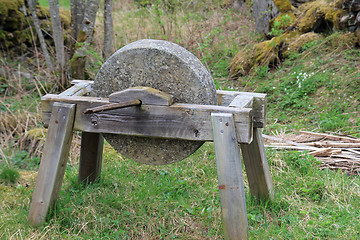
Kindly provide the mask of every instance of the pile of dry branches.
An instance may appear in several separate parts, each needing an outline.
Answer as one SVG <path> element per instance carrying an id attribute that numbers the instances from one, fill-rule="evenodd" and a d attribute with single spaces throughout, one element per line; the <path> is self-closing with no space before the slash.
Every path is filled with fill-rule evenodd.
<path id="1" fill-rule="evenodd" d="M 298 135 L 289 135 L 282 137 L 278 137 L 263 135 L 264 139 L 269 144 L 265 146 L 276 149 L 283 149 L 303 151 L 309 151 L 309 154 L 317 158 L 321 162 L 320 169 L 328 168 L 337 170 L 340 169 L 350 174 L 354 174 L 358 175 L 360 172 L 360 139 L 347 136 L 340 136 L 331 134 L 319 133 L 304 131 L 300 131 Z"/>

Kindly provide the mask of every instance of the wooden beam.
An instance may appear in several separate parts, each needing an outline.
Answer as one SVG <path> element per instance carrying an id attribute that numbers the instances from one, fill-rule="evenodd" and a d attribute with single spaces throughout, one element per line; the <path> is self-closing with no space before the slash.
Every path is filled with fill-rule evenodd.
<path id="1" fill-rule="evenodd" d="M 226 113 L 213 113 L 211 115 L 213 127 L 214 140 L 219 189 L 221 208 L 222 209 L 223 225 L 225 239 L 229 239 L 233 240 L 238 239 L 247 239 L 248 224 L 247 217 L 245 196 L 240 151 L 236 138 L 235 131 L 235 126 L 232 114 Z"/>
<path id="2" fill-rule="evenodd" d="M 83 80 L 77 79 L 73 79 L 71 82 L 71 84 L 76 85 L 74 84 L 81 83 L 85 82 L 90 84 L 91 85 L 95 82 L 91 80 Z"/>
<path id="3" fill-rule="evenodd" d="M 216 93 L 217 93 L 218 103 L 219 106 L 228 106 L 234 101 L 236 97 L 240 96 L 240 99 L 244 99 L 253 97 L 252 112 L 254 124 L 254 127 L 260 128 L 264 128 L 265 124 L 266 112 L 267 111 L 266 106 L 266 94 L 260 93 L 243 92 L 235 91 L 217 90 Z M 95 81 L 81 80 L 74 80 L 70 83 L 75 84 L 84 83 L 88 84 L 89 88 L 89 93 L 91 90 L 91 86 L 94 82 Z"/>
<path id="4" fill-rule="evenodd" d="M 76 84 L 63 92 L 58 95 L 65 96 L 82 96 L 90 92 L 91 92 L 91 83 L 84 81 L 82 82 L 76 83 Z"/>
<path id="5" fill-rule="evenodd" d="M 107 104 L 110 104 L 107 98 L 82 97 L 63 97 L 56 95 L 47 95 L 42 98 L 43 122 L 47 124 L 51 111 L 53 102 L 65 102 L 77 104 L 76 115 L 74 127 L 75 130 L 98 133 L 109 133 L 150 137 L 156 137 L 204 141 L 213 141 L 211 118 L 210 116 L 212 112 L 219 112 L 230 113 L 234 115 L 237 138 L 239 142 L 248 143 L 252 141 L 252 124 L 251 109 L 242 109 L 227 107 L 208 105 L 182 104 L 175 104 L 167 106 L 142 105 L 139 107 L 132 107 L 120 109 L 115 109 L 97 113 L 89 114 L 82 114 L 86 109 Z"/>
<path id="6" fill-rule="evenodd" d="M 305 131 L 299 131 L 299 133 L 307 134 L 310 135 L 319 137 L 323 137 L 330 140 L 341 141 L 343 141 L 353 143 L 360 143 L 360 139 L 348 137 L 346 136 L 339 136 L 330 134 L 320 133 Z"/>
<path id="7" fill-rule="evenodd" d="M 85 183 L 89 184 L 95 181 L 100 178 L 102 160 L 103 150 L 104 139 L 101 133 L 94 133 L 82 132 L 81 139 L 80 161 L 79 168 L 79 182 Z"/>
<path id="8" fill-rule="evenodd" d="M 243 104 L 250 99 L 253 98 L 252 106 L 249 101 L 248 107 L 252 108 L 252 112 L 253 120 L 254 127 L 261 128 L 265 127 L 266 111 L 267 111 L 266 106 L 266 94 L 258 93 L 240 92 L 232 91 L 228 91 L 218 90 L 217 92 L 218 100 L 218 104 L 222 106 L 234 106 L 243 107 Z"/>
<path id="9" fill-rule="evenodd" d="M 245 95 L 237 95 L 229 105 L 229 107 L 246 108 L 253 108 L 254 97 L 253 96 Z"/>
<path id="10" fill-rule="evenodd" d="M 158 90 L 150 87 L 133 87 L 127 89 L 110 94 L 109 99 L 110 102 L 114 102 L 118 103 L 121 102 L 125 102 L 137 99 L 141 100 L 142 104 L 147 105 L 159 105 L 168 106 L 172 104 L 173 102 L 173 96 L 164 92 Z"/>
<path id="11" fill-rule="evenodd" d="M 37 180 L 30 207 L 28 219 L 31 225 L 35 226 L 42 225 L 45 221 L 49 209 L 56 201 L 58 197 L 62 183 L 64 175 L 72 138 L 72 129 L 74 121 L 75 111 L 75 104 L 55 103 L 53 109 L 43 153 L 38 174 Z"/>
<path id="12" fill-rule="evenodd" d="M 254 129 L 253 141 L 249 144 L 240 144 L 245 167 L 249 184 L 251 195 L 260 199 L 266 200 L 268 199 L 273 200 L 274 196 L 272 180 L 267 160 L 263 141 L 262 136 L 261 129 L 255 127 Z"/>

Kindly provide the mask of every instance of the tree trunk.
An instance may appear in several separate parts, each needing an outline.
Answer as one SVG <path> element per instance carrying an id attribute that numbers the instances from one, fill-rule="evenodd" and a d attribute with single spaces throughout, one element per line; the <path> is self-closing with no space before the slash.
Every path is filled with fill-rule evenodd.
<path id="1" fill-rule="evenodd" d="M 49 4 L 50 14 L 52 26 L 54 43 L 55 43 L 56 57 L 57 63 L 59 68 L 61 72 L 64 70 L 65 62 L 65 57 L 64 46 L 62 28 L 59 9 L 59 4 L 58 0 L 49 0 Z"/>
<path id="2" fill-rule="evenodd" d="M 104 60 L 108 59 L 111 56 L 112 52 L 112 37 L 113 31 L 112 12 L 112 0 L 105 0 L 104 3 Z"/>
<path id="3" fill-rule="evenodd" d="M 84 0 L 71 0 L 71 20 L 72 36 L 75 41 L 77 38 L 80 27 L 83 20 L 84 14 L 84 10 L 85 4 Z"/>
<path id="4" fill-rule="evenodd" d="M 245 0 L 235 0 L 233 4 L 233 8 L 236 9 L 241 9 L 242 5 L 245 4 Z"/>
<path id="5" fill-rule="evenodd" d="M 278 14 L 278 11 L 273 1 L 271 0 L 255 0 L 253 6 L 253 11 L 256 27 L 256 32 L 261 33 L 265 33 L 265 34 L 269 33 L 270 29 L 269 28 L 269 21 Z"/>
<path id="6" fill-rule="evenodd" d="M 85 42 L 86 44 L 90 44 L 92 40 L 94 27 L 96 16 L 97 11 L 99 6 L 99 0 L 88 0 L 87 3 L 84 15 L 84 18 L 82 22 L 81 28 L 79 32 L 78 38 L 78 42 Z"/>
<path id="7" fill-rule="evenodd" d="M 85 1 L 83 0 L 71 0 L 71 34 L 70 55 L 70 59 L 73 55 L 75 50 L 75 46 L 81 24 L 83 20 L 84 15 Z"/>
<path id="8" fill-rule="evenodd" d="M 86 58 L 87 46 L 90 45 L 92 39 L 95 21 L 96 15 L 99 5 L 99 0 L 88 0 L 87 3 L 82 24 L 77 37 L 78 46 L 75 48 L 75 52 L 70 62 L 71 68 L 72 78 L 77 79 L 85 79 L 85 68 Z"/>
<path id="9" fill-rule="evenodd" d="M 54 70 L 51 61 L 50 56 L 46 47 L 46 45 L 43 34 L 42 33 L 39 20 L 37 16 L 35 8 L 36 4 L 36 1 L 34 0 L 28 0 L 28 3 L 29 7 L 32 17 L 35 28 L 39 39 L 40 45 L 41 48 L 44 55 L 46 64 L 48 68 L 52 71 Z"/>

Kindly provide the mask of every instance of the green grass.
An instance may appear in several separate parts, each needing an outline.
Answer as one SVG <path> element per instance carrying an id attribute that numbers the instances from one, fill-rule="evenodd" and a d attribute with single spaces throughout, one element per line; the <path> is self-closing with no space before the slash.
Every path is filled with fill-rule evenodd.
<path id="1" fill-rule="evenodd" d="M 238 88 L 242 88 L 246 91 L 250 91 L 263 92 L 268 94 L 268 118 L 269 128 L 265 131 L 272 131 L 279 129 L 297 130 L 304 129 L 313 130 L 321 132 L 337 132 L 360 137 L 360 120 L 359 116 L 360 110 L 360 94 L 359 90 L 360 82 L 360 63 L 357 57 L 360 53 L 360 49 L 338 48 L 329 53 L 327 47 L 315 48 L 312 46 L 301 54 L 299 58 L 291 60 L 287 60 L 281 65 L 276 68 L 271 70 L 264 66 L 257 68 L 254 75 L 240 78 L 233 84 Z M 326 45 L 326 40 L 317 44 Z"/>
<path id="2" fill-rule="evenodd" d="M 8 166 L 7 166 L 0 168 L 0 180 L 4 181 L 6 183 L 15 183 L 18 179 L 20 176 L 20 175 L 17 169 L 12 168 Z"/>
<path id="3" fill-rule="evenodd" d="M 11 187 L 0 185 L 2 197 L 0 205 L 0 238 L 7 239 L 14 236 L 27 238 L 31 236 L 53 239 L 63 238 L 70 239 L 106 238 L 129 239 L 222 239 L 223 234 L 221 221 L 214 151 L 212 144 L 207 144 L 188 159 L 172 165 L 156 167 L 142 165 L 127 159 L 123 159 L 113 150 L 106 146 L 101 179 L 98 183 L 87 186 L 77 184 L 77 163 L 68 165 L 59 199 L 54 210 L 49 215 L 45 228 L 32 228 L 26 222 L 34 181 L 33 177 L 27 181 L 29 188 L 20 183 Z M 322 239 L 358 239 L 360 235 L 359 229 L 360 223 L 360 181 L 357 177 L 349 176 L 339 171 L 319 170 L 317 161 L 305 153 L 267 151 L 275 189 L 275 201 L 259 203 L 250 197 L 247 184 L 246 195 L 250 239 L 307 239 L 311 238 Z"/>
<path id="4" fill-rule="evenodd" d="M 63 8 L 70 9 L 70 2 L 72 1 L 68 0 L 59 0 L 59 6 Z M 39 5 L 44 6 L 49 6 L 49 4 L 48 0 L 38 0 Z"/>

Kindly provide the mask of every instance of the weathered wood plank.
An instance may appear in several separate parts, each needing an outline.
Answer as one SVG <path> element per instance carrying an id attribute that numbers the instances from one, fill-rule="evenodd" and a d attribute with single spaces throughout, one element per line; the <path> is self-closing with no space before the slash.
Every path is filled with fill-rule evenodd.
<path id="1" fill-rule="evenodd" d="M 147 105 L 161 105 L 168 106 L 172 104 L 173 102 L 173 96 L 164 92 L 158 90 L 150 87 L 132 87 L 134 88 L 129 88 L 124 90 L 113 93 L 109 96 L 109 102 L 125 102 L 137 99 L 141 100 L 142 104 Z"/>
<path id="2" fill-rule="evenodd" d="M 117 109 L 91 114 L 82 114 L 86 109 L 110 103 L 105 98 L 79 97 L 63 97 L 56 95 L 47 95 L 42 99 L 43 121 L 46 123 L 51 113 L 51 105 L 54 102 L 67 102 L 77 104 L 76 116 L 75 120 L 74 129 L 87 132 L 108 133 L 153 137 L 174 138 L 188 140 L 212 141 L 213 138 L 210 113 L 215 112 L 231 113 L 234 115 L 237 138 L 239 142 L 249 143 L 252 139 L 252 132 L 251 109 L 241 109 L 229 107 L 206 105 L 182 104 L 175 104 L 168 106 L 140 105 L 142 107 L 132 107 L 121 109 Z"/>
<path id="3" fill-rule="evenodd" d="M 319 137 L 323 137 L 330 140 L 341 141 L 343 141 L 353 143 L 360 143 L 360 139 L 348 137 L 346 136 L 339 136 L 330 134 L 320 133 L 305 131 L 299 131 L 299 133 L 307 134 L 310 135 Z"/>
<path id="4" fill-rule="evenodd" d="M 71 82 L 71 84 L 76 85 L 74 84 L 85 82 L 90 84 L 91 85 L 95 82 L 91 80 L 85 80 L 77 79 L 73 79 Z"/>
<path id="5" fill-rule="evenodd" d="M 35 188 L 32 199 L 28 219 L 31 225 L 35 226 L 44 224 L 49 208 L 56 202 L 61 187 L 70 148 L 73 133 L 72 129 L 74 121 L 75 111 L 75 104 L 55 103 L 54 105 L 46 140 L 43 155 L 41 161 Z"/>
<path id="6" fill-rule="evenodd" d="M 76 84 L 68 89 L 59 94 L 61 96 L 82 96 L 90 92 L 91 90 L 91 83 L 87 82 L 83 81 L 85 82 L 80 82 Z"/>
<path id="7" fill-rule="evenodd" d="M 253 96 L 245 95 L 237 95 L 229 105 L 229 107 L 246 108 L 253 108 L 253 104 L 254 98 Z"/>
<path id="8" fill-rule="evenodd" d="M 253 114 L 254 127 L 261 128 L 265 127 L 266 110 L 267 112 L 266 105 L 266 94 L 260 93 L 243 92 L 235 91 L 217 90 L 218 104 L 220 106 L 229 106 L 234 99 L 238 96 L 240 95 L 243 97 L 254 97 L 253 103 L 252 107 L 253 109 L 252 116 Z M 91 86 L 93 83 L 93 81 L 83 80 L 74 80 L 73 79 L 72 84 L 82 83 L 86 82 L 85 83 L 89 84 L 90 89 L 89 93 L 91 90 Z"/>
<path id="9" fill-rule="evenodd" d="M 254 128 L 253 141 L 249 144 L 240 144 L 245 167 L 249 184 L 251 195 L 260 199 L 266 200 L 268 199 L 273 200 L 274 196 L 272 180 L 266 156 L 262 135 L 260 128 Z"/>
<path id="10" fill-rule="evenodd" d="M 91 183 L 95 181 L 100 177 L 102 160 L 103 150 L 104 139 L 101 133 L 94 133 L 82 132 L 81 141 L 80 159 L 79 168 L 79 182 L 86 183 Z"/>
<path id="11" fill-rule="evenodd" d="M 223 224 L 225 239 L 247 239 L 247 234 L 248 226 L 245 197 L 240 150 L 236 140 L 235 127 L 232 114 L 224 113 L 213 113 L 211 115 L 213 127 L 215 151 L 219 186 L 220 201 L 222 210 Z"/>
<path id="12" fill-rule="evenodd" d="M 265 127 L 266 110 L 267 112 L 266 105 L 266 94 L 258 93 L 242 92 L 217 90 L 218 100 L 218 104 L 222 106 L 229 106 L 230 104 L 234 105 L 236 102 L 235 98 L 239 96 L 239 97 L 244 99 L 247 98 L 253 97 L 253 101 L 252 108 L 253 109 L 252 114 L 254 123 L 254 127 L 261 128 Z"/>
<path id="13" fill-rule="evenodd" d="M 102 98 L 87 97 L 79 96 L 64 96 L 53 94 L 48 94 L 44 96 L 43 95 L 41 103 L 42 119 L 43 122 L 45 127 L 48 127 L 50 120 L 52 109 L 54 102 L 72 103 L 75 104 L 79 102 L 81 102 L 88 101 L 90 105 L 98 106 L 106 104 L 110 104 L 109 103 L 107 98 L 102 99 Z"/>

